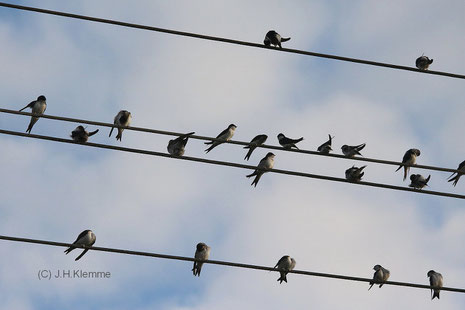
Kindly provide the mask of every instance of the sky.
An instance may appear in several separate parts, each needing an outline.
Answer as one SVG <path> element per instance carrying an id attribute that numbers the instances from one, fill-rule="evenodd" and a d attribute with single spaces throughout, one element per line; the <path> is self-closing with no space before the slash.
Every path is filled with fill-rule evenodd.
<path id="1" fill-rule="evenodd" d="M 296 269 L 371 278 L 377 263 L 392 271 L 390 280 L 428 284 L 427 273 L 431 268 L 443 274 L 445 286 L 465 288 L 464 209 L 461 200 L 269 173 L 253 188 L 247 170 L 1 135 L 0 234 L 71 243 L 82 230 L 92 229 L 98 238 L 94 245 L 193 257 L 198 241 L 211 245 L 211 259 L 272 266 L 285 254 L 296 259 Z M 133 113 L 132 126 L 216 136 L 231 123 L 238 125 L 234 139 L 249 142 L 256 134 L 268 134 L 267 144 L 277 145 L 276 135 L 281 132 L 292 138 L 304 137 L 300 148 L 314 150 L 332 134 L 335 154 L 343 144 L 367 143 L 363 156 L 398 161 L 410 147 L 421 149 L 419 164 L 456 168 L 465 157 L 459 133 L 464 132 L 463 80 L 272 51 L 0 8 L 0 85 L 3 108 L 18 110 L 42 94 L 47 97 L 47 114 L 110 122 L 121 108 Z M 441 292 L 441 299 L 432 301 L 428 290 L 388 286 L 367 291 L 369 284 L 289 274 L 288 283 L 278 284 L 276 273 L 204 264 L 200 278 L 192 276 L 192 263 L 90 251 L 76 263 L 77 250 L 64 256 L 64 248 L 0 241 L 0 289 L 3 297 L 0 309 L 160 309 L 167 310 L 226 309 L 394 309 L 464 309 L 465 297 L 460 293 Z M 291 39 L 284 47 L 411 66 L 422 53 L 435 60 L 430 69 L 465 74 L 464 52 L 465 5 L 463 1 L 375 1 L 155 1 L 88 0 L 74 1 L 41 0 L 12 3 L 260 43 L 270 28 Z M 346 169 L 362 162 L 276 151 L 275 168 L 342 177 Z M 165 152 L 169 137 L 125 130 L 122 143 L 108 137 L 109 129 L 102 127 L 92 142 Z M 190 139 L 184 155 L 243 163 L 246 149 L 226 143 L 205 154 L 203 141 Z M 408 187 L 395 167 L 367 163 L 364 180 Z M 37 279 L 40 270 L 74 270 L 111 272 L 110 279 Z M 31 133 L 67 138 L 78 124 L 40 119 Z M 412 169 L 413 173 L 432 174 L 428 189 L 464 194 L 465 179 L 454 188 L 447 180 L 448 173 Z M 23 132 L 28 127 L 29 117 L 0 114 L 0 128 Z M 256 149 L 249 163 L 255 166 L 268 150 Z"/>

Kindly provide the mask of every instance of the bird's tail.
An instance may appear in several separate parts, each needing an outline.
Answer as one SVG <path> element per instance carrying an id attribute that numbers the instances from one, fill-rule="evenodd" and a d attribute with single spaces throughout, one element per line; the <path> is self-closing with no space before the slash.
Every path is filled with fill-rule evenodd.
<path id="1" fill-rule="evenodd" d="M 429 182 L 431 175 L 430 175 L 426 178 L 425 183 L 425 185 L 428 186 L 427 183 Z"/>
<path id="2" fill-rule="evenodd" d="M 212 144 L 212 145 L 204 151 L 207 153 L 208 153 L 214 148 L 218 145 L 217 144 Z M 210 143 L 206 143 L 204 144 L 208 144 Z M 213 143 L 213 141 L 211 142 Z"/>
<path id="3" fill-rule="evenodd" d="M 434 290 L 433 296 L 432 297 L 432 301 L 435 297 L 436 298 L 440 299 L 440 290 Z"/>
<path id="4" fill-rule="evenodd" d="M 28 105 L 23 108 L 18 111 L 21 112 L 26 109 L 29 105 Z"/>
<path id="5" fill-rule="evenodd" d="M 403 181 L 405 181 L 409 172 L 410 167 L 406 166 L 404 166 L 404 174 Z"/>
<path id="6" fill-rule="evenodd" d="M 361 151 L 366 145 L 366 143 L 362 143 L 364 144 L 357 145 L 356 148 L 357 151 Z"/>
<path id="7" fill-rule="evenodd" d="M 88 134 L 89 137 L 95 135 L 97 132 L 98 134 L 99 129 L 96 130 L 92 132 L 89 132 L 89 136 Z"/>
<path id="8" fill-rule="evenodd" d="M 66 254 L 67 254 L 71 252 L 71 251 L 75 249 L 75 247 L 70 247 L 63 252 Z"/>
<path id="9" fill-rule="evenodd" d="M 185 134 L 179 137 L 179 138 L 183 139 L 192 135 L 196 133 L 195 132 L 192 132 Z"/>
<path id="10" fill-rule="evenodd" d="M 244 159 L 245 160 L 249 161 L 247 160 L 249 160 L 251 155 L 254 150 L 253 146 L 252 148 L 251 146 Z"/>
<path id="11" fill-rule="evenodd" d="M 251 184 L 251 185 L 255 185 L 253 186 L 256 187 L 261 177 L 261 174 L 257 174 L 255 178 Z"/>
<path id="12" fill-rule="evenodd" d="M 192 271 L 193 271 L 194 276 L 200 276 L 201 271 L 203 263 L 199 262 L 194 262 L 194 267 Z"/>
<path id="13" fill-rule="evenodd" d="M 287 277 L 285 272 L 281 272 L 280 274 L 280 278 L 279 278 L 276 280 L 280 282 L 280 285 L 283 281 L 287 283 Z"/>
<path id="14" fill-rule="evenodd" d="M 82 258 L 84 254 L 86 254 L 89 249 L 88 248 L 84 249 L 84 251 L 74 260 L 77 261 L 81 258 Z"/>
<path id="15" fill-rule="evenodd" d="M 26 131 L 28 133 L 30 133 L 34 125 L 38 120 L 38 118 L 36 117 L 31 117 L 31 118 L 30 122 Z"/>
<path id="16" fill-rule="evenodd" d="M 395 171 L 396 172 L 400 170 L 403 166 L 404 165 L 400 165 Z"/>
<path id="17" fill-rule="evenodd" d="M 369 290 L 373 287 L 374 283 L 375 282 L 371 282 L 369 283 L 370 285 L 368 289 Z"/>
<path id="18" fill-rule="evenodd" d="M 281 42 L 286 42 L 290 40 L 292 38 L 289 37 L 287 38 L 281 38 Z"/>
<path id="19" fill-rule="evenodd" d="M 109 137 L 111 137 L 114 127 L 112 127 L 109 134 Z"/>
<path id="20" fill-rule="evenodd" d="M 122 137 L 123 130 L 122 128 L 118 128 L 118 133 L 116 137 L 117 140 L 121 141 Z"/>
<path id="21" fill-rule="evenodd" d="M 459 180 L 461 176 L 461 174 L 457 174 L 456 176 L 448 180 L 448 182 L 452 182 L 453 180 L 453 186 L 455 187 Z"/>

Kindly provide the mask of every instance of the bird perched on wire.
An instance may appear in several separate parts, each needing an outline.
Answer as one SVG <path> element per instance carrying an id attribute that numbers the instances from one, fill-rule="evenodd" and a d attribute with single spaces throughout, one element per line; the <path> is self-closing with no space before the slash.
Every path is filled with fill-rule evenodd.
<path id="1" fill-rule="evenodd" d="M 433 63 L 433 59 L 430 59 L 426 56 L 422 55 L 416 59 L 416 67 L 421 70 L 426 70 L 430 67 L 428 66 Z"/>
<path id="2" fill-rule="evenodd" d="M 359 152 L 367 145 L 364 143 L 359 145 L 353 146 L 343 145 L 341 148 L 342 151 L 345 156 L 350 158 L 356 156 L 354 155 L 358 155 L 362 156 L 363 155 Z"/>
<path id="3" fill-rule="evenodd" d="M 120 110 L 114 119 L 114 125 L 117 126 L 121 126 L 128 127 L 132 121 L 132 117 L 131 113 L 125 110 Z M 124 128 L 118 128 L 118 133 L 116 137 L 117 140 L 121 141 Z M 112 127 L 109 134 L 109 137 L 111 137 L 113 130 L 116 127 Z"/>
<path id="4" fill-rule="evenodd" d="M 396 172 L 402 168 L 403 166 L 404 168 L 404 175 L 403 180 L 405 181 L 407 177 L 411 165 L 415 165 L 417 157 L 421 154 L 419 149 L 416 149 L 412 148 L 407 151 L 404 155 L 402 160 L 402 164 L 396 169 Z"/>
<path id="5" fill-rule="evenodd" d="M 204 243 L 198 243 L 196 247 L 195 255 L 195 259 L 202 260 L 208 260 L 209 258 L 211 248 Z M 193 269 L 192 269 L 194 277 L 195 276 L 200 276 L 200 274 L 203 264 L 203 262 L 194 261 Z"/>
<path id="6" fill-rule="evenodd" d="M 168 153 L 174 156 L 183 156 L 185 152 L 185 147 L 187 143 L 190 136 L 194 134 L 195 134 L 195 132 L 191 132 L 186 134 L 182 135 L 175 139 L 170 140 L 167 147 Z"/>
<path id="7" fill-rule="evenodd" d="M 375 270 L 375 272 L 373 276 L 373 280 L 369 283 L 370 285 L 371 286 L 367 289 L 370 290 L 374 284 L 379 284 L 379 288 L 381 288 L 385 282 L 389 279 L 390 275 L 390 271 L 382 267 L 382 266 L 378 264 L 374 266 L 373 270 Z"/>
<path id="8" fill-rule="evenodd" d="M 345 176 L 348 181 L 353 182 L 357 182 L 361 181 L 361 180 L 364 175 L 363 169 L 366 168 L 366 165 L 359 168 L 354 166 L 350 168 L 345 171 Z"/>
<path id="9" fill-rule="evenodd" d="M 452 182 L 453 180 L 453 186 L 456 186 L 457 182 L 458 182 L 461 176 L 461 175 L 465 173 L 465 161 L 464 161 L 460 163 L 457 169 L 458 170 L 464 173 L 456 172 L 454 172 L 449 178 L 448 182 Z M 455 176 L 453 175 L 456 174 Z"/>
<path id="10" fill-rule="evenodd" d="M 331 146 L 332 144 L 332 139 L 335 138 L 330 136 L 332 135 L 328 134 L 329 138 L 330 139 L 318 147 L 317 151 L 324 154 L 329 154 L 332 150 Z"/>
<path id="11" fill-rule="evenodd" d="M 83 252 L 75 259 L 75 261 L 79 260 L 89 249 L 88 248 L 92 246 L 95 242 L 96 241 L 96 237 L 94 233 L 90 230 L 84 230 L 84 231 L 80 233 L 76 240 L 72 243 L 75 245 L 80 246 L 84 246 L 85 248 Z M 72 246 L 63 252 L 66 254 L 70 253 L 70 252 L 76 248 Z"/>
<path id="12" fill-rule="evenodd" d="M 273 153 L 269 152 L 263 159 L 261 159 L 258 165 L 256 170 L 251 174 L 246 176 L 248 178 L 255 176 L 255 178 L 251 184 L 255 187 L 258 183 L 262 175 L 269 170 L 273 168 L 274 164 L 274 159 L 275 155 Z"/>
<path id="13" fill-rule="evenodd" d="M 37 98 L 38 99 L 31 102 L 26 106 L 20 110 L 18 111 L 20 112 L 27 108 L 31 108 L 31 113 L 34 114 L 31 118 L 30 122 L 26 131 L 28 133 L 30 133 L 35 123 L 37 122 L 41 115 L 43 115 L 46 109 L 46 100 L 45 96 L 41 95 Z"/>
<path id="14" fill-rule="evenodd" d="M 257 147 L 263 145 L 266 141 L 268 137 L 268 136 L 264 134 L 261 134 L 256 136 L 249 142 L 250 143 L 246 146 L 244 146 L 245 149 L 249 149 L 244 159 L 248 161 L 249 160 L 252 153 Z"/>
<path id="15" fill-rule="evenodd" d="M 233 136 L 237 127 L 236 125 L 232 124 L 230 124 L 227 128 L 220 133 L 216 138 L 217 139 L 222 140 L 220 141 L 215 141 L 205 142 L 204 144 L 208 145 L 212 145 L 204 151 L 208 154 L 212 149 L 221 144 L 225 142 L 230 140 Z"/>
<path id="16" fill-rule="evenodd" d="M 425 179 L 422 175 L 418 174 L 413 174 L 410 176 L 411 184 L 408 186 L 412 187 L 416 189 L 421 189 L 425 187 L 430 179 L 431 175 L 430 175 Z"/>
<path id="17" fill-rule="evenodd" d="M 75 130 L 73 130 L 71 134 L 71 138 L 76 142 L 80 143 L 84 143 L 87 142 L 89 137 L 94 135 L 95 134 L 100 130 L 98 129 L 92 132 L 87 132 L 83 126 L 82 125 L 78 125 Z"/>
<path id="18" fill-rule="evenodd" d="M 273 45 L 274 46 L 279 46 L 279 48 L 282 48 L 281 43 L 284 42 L 288 41 L 292 38 L 284 38 L 275 31 L 273 30 L 271 30 L 267 32 L 267 33 L 264 40 L 264 45 L 267 46 Z"/>
<path id="19" fill-rule="evenodd" d="M 294 259 L 287 255 L 285 255 L 280 259 L 274 267 L 274 268 L 279 270 L 280 272 L 280 277 L 276 280 L 280 282 L 280 285 L 283 281 L 287 283 L 287 276 L 288 272 L 294 269 L 296 265 L 296 261 Z"/>
<path id="20" fill-rule="evenodd" d="M 296 145 L 296 143 L 300 142 L 305 139 L 302 137 L 298 139 L 292 139 L 287 137 L 282 133 L 281 133 L 277 136 L 279 144 L 284 148 L 286 149 L 290 149 L 294 148 L 299 149 Z"/>
<path id="21" fill-rule="evenodd" d="M 443 288 L 443 277 L 440 273 L 433 271 L 435 270 L 431 270 L 427 273 L 427 277 L 429 277 L 430 286 L 435 287 L 435 289 L 431 289 L 432 301 L 435 297 L 436 298 L 440 299 L 440 289 L 437 288 Z"/>

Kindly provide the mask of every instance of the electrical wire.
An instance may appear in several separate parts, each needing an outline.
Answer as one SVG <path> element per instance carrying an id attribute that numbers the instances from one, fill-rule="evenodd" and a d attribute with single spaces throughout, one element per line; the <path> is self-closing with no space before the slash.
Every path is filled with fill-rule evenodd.
<path id="1" fill-rule="evenodd" d="M 353 58 L 339 56 L 287 48 L 278 48 L 268 47 L 262 44 L 206 35 L 167 29 L 113 20 L 63 12 L 44 9 L 0 2 L 0 6 L 15 9 L 52 15 L 89 21 L 114 25 L 145 30 L 165 33 L 175 35 L 214 41 L 233 44 L 266 49 L 270 49 L 276 51 L 304 55 L 350 62 L 395 69 L 411 71 L 420 73 L 437 75 L 450 77 L 454 78 L 465 79 L 465 75 L 438 71 L 422 70 L 412 67 L 398 65 Z"/>
<path id="2" fill-rule="evenodd" d="M 189 257 L 177 256 L 157 253 L 136 251 L 115 248 L 95 247 L 96 246 L 89 247 L 67 243 L 43 240 L 6 236 L 0 235 L 0 240 L 4 240 L 16 242 L 28 243 L 46 245 L 61 247 L 71 247 L 87 249 L 95 251 L 107 252 L 137 256 L 141 256 L 166 259 L 193 262 L 202 262 L 206 264 L 210 264 L 257 270 L 270 271 L 280 272 L 278 271 L 280 270 L 272 267 L 223 261 L 215 260 L 208 260 L 204 261 Z M 370 283 L 373 279 L 327 273 L 298 270 L 293 270 L 288 272 L 290 273 L 302 275 L 335 279 Z M 382 284 L 388 285 L 426 289 L 439 289 L 444 291 L 448 291 L 461 293 L 465 293 L 465 289 L 448 287 L 437 288 L 426 285 L 413 283 L 392 281 L 387 281 Z"/>
<path id="3" fill-rule="evenodd" d="M 39 117 L 55 120 L 77 123 L 83 123 L 91 125 L 107 127 L 124 128 L 122 129 L 156 134 L 178 136 L 184 135 L 186 133 L 182 133 L 138 127 L 129 127 L 119 126 L 109 123 L 73 118 L 48 115 L 43 114 Z M 262 145 L 257 147 L 282 151 L 307 154 L 311 155 L 324 156 L 342 159 L 354 160 L 368 162 L 397 166 L 404 165 L 400 162 L 363 157 L 351 157 L 351 158 L 338 154 L 326 154 L 314 151 L 299 149 L 286 149 L 282 147 L 262 144 Z M 226 141 L 211 137 L 194 135 L 190 135 L 189 138 L 207 141 L 219 141 L 232 144 L 245 146 L 250 143 L 247 142 L 232 140 Z M 460 171 L 455 169 L 432 166 L 414 164 L 416 165 L 405 165 L 419 169 L 432 170 L 453 173 L 463 173 Z M 0 108 L 0 113 L 4 113 L 28 116 L 33 116 L 33 114 L 28 112 L 21 112 L 8 109 Z"/>
<path id="4" fill-rule="evenodd" d="M 19 136 L 34 139 L 38 139 L 85 146 L 98 148 L 107 149 L 140 154 L 191 161 L 217 165 L 256 170 L 256 166 L 240 164 L 231 162 L 221 161 L 201 158 L 184 156 L 180 157 L 173 156 L 167 153 L 156 152 L 147 150 L 122 147 L 110 145 L 93 143 L 89 142 L 83 143 L 77 143 L 72 140 L 55 137 L 11 131 L 0 129 L 0 134 Z M 465 199 L 465 195 L 427 190 L 421 190 L 405 187 L 364 181 L 356 182 L 350 182 L 345 179 L 341 178 L 307 173 L 295 171 L 275 169 L 265 170 L 268 172 L 317 179 L 354 184 L 373 187 L 418 193 L 422 194 L 446 197 L 461 199 Z"/>

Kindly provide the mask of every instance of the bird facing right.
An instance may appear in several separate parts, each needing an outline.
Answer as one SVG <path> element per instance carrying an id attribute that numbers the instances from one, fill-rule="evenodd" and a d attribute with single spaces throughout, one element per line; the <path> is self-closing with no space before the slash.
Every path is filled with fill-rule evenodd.
<path id="1" fill-rule="evenodd" d="M 281 277 L 276 280 L 280 282 L 280 285 L 283 281 L 287 283 L 287 276 L 288 272 L 294 269 L 296 265 L 296 261 L 294 259 L 287 255 L 285 255 L 278 261 L 274 268 L 279 270 L 280 272 L 280 276 Z"/>
<path id="2" fill-rule="evenodd" d="M 95 243 L 96 239 L 96 237 L 92 230 L 84 230 L 84 231 L 80 233 L 76 240 L 72 243 L 75 245 L 81 246 L 85 246 L 86 247 L 82 253 L 75 259 L 75 261 L 79 260 L 89 249 L 87 248 L 90 247 Z M 70 253 L 70 252 L 76 248 L 72 246 L 63 252 L 66 254 Z"/>
<path id="3" fill-rule="evenodd" d="M 429 181 L 431 177 L 431 175 L 430 175 L 426 178 L 419 174 L 413 174 L 410 176 L 411 184 L 408 186 L 417 189 L 421 189 L 425 187 Z"/>
<path id="4" fill-rule="evenodd" d="M 115 126 L 119 126 L 128 127 L 132 121 L 132 117 L 131 113 L 125 110 L 120 110 L 114 119 L 114 124 Z M 118 128 L 118 133 L 116 137 L 117 140 L 121 141 L 124 128 Z M 109 138 L 111 136 L 113 131 L 114 127 L 112 127 L 109 134 Z"/>
<path id="5" fill-rule="evenodd" d="M 404 182 L 407 177 L 411 165 L 415 165 L 416 161 L 416 159 L 421 153 L 419 149 L 412 148 L 412 149 L 407 150 L 403 157 L 402 162 L 402 164 L 397 168 L 396 172 L 402 168 L 403 166 L 404 168 L 404 176 L 403 178 Z"/>
<path id="6" fill-rule="evenodd" d="M 351 158 L 355 156 L 355 155 L 359 155 L 361 156 L 363 155 L 359 152 L 367 145 L 364 143 L 362 144 L 354 146 L 344 145 L 341 148 L 342 151 L 345 156 Z"/>
<path id="7" fill-rule="evenodd" d="M 219 141 L 214 141 L 204 142 L 204 144 L 209 145 L 211 145 L 204 152 L 208 153 L 217 146 L 225 142 L 230 140 L 233 136 L 237 127 L 236 125 L 232 124 L 231 124 L 215 138 L 221 140 Z"/>
<path id="8" fill-rule="evenodd" d="M 261 134 L 256 136 L 249 142 L 250 143 L 246 146 L 243 147 L 249 149 L 244 159 L 248 161 L 249 160 L 252 153 L 257 147 L 263 145 L 266 141 L 268 137 L 268 136 L 264 134 Z"/>
<path id="9" fill-rule="evenodd" d="M 262 175 L 268 170 L 273 168 L 275 155 L 273 153 L 269 152 L 259 163 L 256 170 L 251 174 L 246 176 L 248 178 L 254 176 L 255 176 L 255 178 L 251 184 L 255 187 L 258 183 Z"/>
<path id="10" fill-rule="evenodd" d="M 437 288 L 439 288 L 443 287 L 443 277 L 440 273 L 433 271 L 435 270 L 431 270 L 427 273 L 427 277 L 429 277 L 430 286 Z M 437 298 L 440 299 L 440 289 L 431 289 L 431 295 L 432 295 L 431 299 Z"/>
<path id="11" fill-rule="evenodd" d="M 209 258 L 211 248 L 207 245 L 206 244 L 201 242 L 197 244 L 194 258 L 198 260 L 208 260 Z M 193 269 L 192 269 L 194 277 L 195 276 L 200 276 L 201 271 L 203 264 L 203 262 L 194 261 Z"/>
<path id="12" fill-rule="evenodd" d="M 37 98 L 37 100 L 31 102 L 26 106 L 20 110 L 18 111 L 20 112 L 27 108 L 31 108 L 31 113 L 34 114 L 31 118 L 30 122 L 26 131 L 28 133 L 30 133 L 34 125 L 38 120 L 41 115 L 43 115 L 47 107 L 46 100 L 45 96 L 42 95 Z"/>

